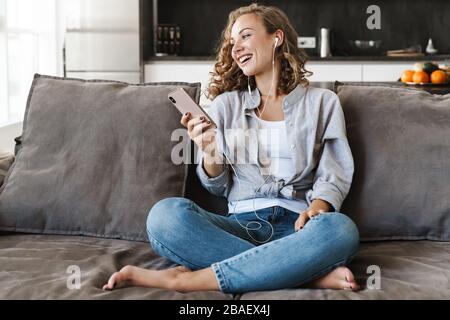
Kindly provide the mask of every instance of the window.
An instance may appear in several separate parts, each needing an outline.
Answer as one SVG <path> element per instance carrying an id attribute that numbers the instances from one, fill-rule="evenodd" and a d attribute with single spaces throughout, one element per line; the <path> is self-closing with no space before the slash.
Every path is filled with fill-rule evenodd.
<path id="1" fill-rule="evenodd" d="M 22 121 L 28 95 L 34 73 L 38 73 L 54 75 L 62 75 L 62 42 L 60 38 L 59 0 L 0 0 L 0 126 Z"/>

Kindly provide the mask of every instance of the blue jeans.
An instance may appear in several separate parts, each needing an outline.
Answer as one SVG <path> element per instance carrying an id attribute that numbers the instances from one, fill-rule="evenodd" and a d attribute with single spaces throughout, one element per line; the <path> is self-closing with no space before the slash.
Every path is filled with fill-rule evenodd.
<path id="1" fill-rule="evenodd" d="M 359 245 L 359 233 L 354 223 L 346 215 L 336 212 L 322 213 L 314 217 L 299 231 L 295 233 L 294 224 L 300 214 L 277 206 L 256 211 L 258 215 L 272 224 L 274 233 L 270 241 L 263 244 L 259 244 L 271 236 L 271 228 L 267 223 L 261 222 L 262 226 L 259 230 L 249 231 L 251 238 L 246 230 L 240 226 L 236 219 L 244 226 L 251 221 L 259 221 L 253 212 L 233 214 L 223 216 L 206 211 L 187 198 L 171 197 L 157 202 L 150 211 L 147 221 L 147 230 L 150 243 L 156 253 L 192 270 L 212 267 L 221 291 L 225 293 L 239 293 L 252 291 L 273 290 L 295 287 L 325 275 L 337 267 L 348 264 L 356 253 Z M 247 227 L 254 229 L 254 224 Z"/>

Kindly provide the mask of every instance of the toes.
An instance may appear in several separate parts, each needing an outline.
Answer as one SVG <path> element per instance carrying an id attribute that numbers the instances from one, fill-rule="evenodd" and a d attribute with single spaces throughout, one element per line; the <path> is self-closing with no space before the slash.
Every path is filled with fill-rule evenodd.
<path id="1" fill-rule="evenodd" d="M 353 291 L 357 291 L 361 288 L 360 287 L 356 282 L 353 282 L 351 286 L 351 287 Z"/>
<path id="2" fill-rule="evenodd" d="M 342 287 L 344 290 L 348 290 L 355 291 L 359 290 L 359 286 L 356 282 L 352 281 L 354 282 L 344 282 L 342 283 Z"/>
<path id="3" fill-rule="evenodd" d="M 349 290 L 353 290 L 354 291 L 359 290 L 359 286 L 355 280 L 353 276 L 351 277 L 346 277 L 346 286 L 349 287 Z"/>
<path id="4" fill-rule="evenodd" d="M 350 285 L 346 285 L 344 288 L 344 290 L 352 291 L 356 291 L 358 290 L 358 286 L 356 284 L 352 284 Z"/>
<path id="5" fill-rule="evenodd" d="M 116 272 L 109 278 L 108 283 L 103 286 L 103 290 L 111 290 L 113 289 L 117 279 L 120 273 Z"/>
<path id="6" fill-rule="evenodd" d="M 343 271 L 345 281 L 343 283 L 343 288 L 346 290 L 358 290 L 359 288 L 358 284 L 356 282 L 353 274 L 350 269 L 346 268 L 347 267 L 342 267 L 342 273 Z"/>
<path id="7" fill-rule="evenodd" d="M 346 281 L 350 283 L 355 282 L 354 276 L 350 270 L 348 269 L 346 269 L 345 278 Z"/>

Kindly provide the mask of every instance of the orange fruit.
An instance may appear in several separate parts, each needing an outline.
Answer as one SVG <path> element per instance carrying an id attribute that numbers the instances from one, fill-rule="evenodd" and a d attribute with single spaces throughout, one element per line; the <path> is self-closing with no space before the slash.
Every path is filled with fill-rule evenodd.
<path id="1" fill-rule="evenodd" d="M 412 82 L 413 80 L 413 76 L 415 72 L 414 70 L 404 70 L 401 77 L 401 81 L 406 83 L 407 82 Z"/>
<path id="2" fill-rule="evenodd" d="M 431 75 L 431 82 L 434 83 L 446 83 L 447 81 L 447 73 L 442 70 L 435 70 Z"/>
<path id="3" fill-rule="evenodd" d="M 414 83 L 427 83 L 429 82 L 429 78 L 428 74 L 424 71 L 416 71 L 413 76 L 413 79 L 412 79 Z"/>

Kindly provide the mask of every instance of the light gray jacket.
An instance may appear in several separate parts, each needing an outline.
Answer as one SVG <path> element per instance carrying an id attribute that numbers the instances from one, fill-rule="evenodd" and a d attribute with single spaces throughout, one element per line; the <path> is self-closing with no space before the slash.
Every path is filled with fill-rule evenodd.
<path id="1" fill-rule="evenodd" d="M 211 178 L 204 171 L 202 158 L 197 168 L 197 174 L 202 184 L 210 193 L 226 197 L 230 201 L 249 199 L 256 197 L 281 197 L 306 201 L 308 205 L 316 198 L 328 201 L 338 212 L 349 191 L 353 177 L 354 165 L 352 154 L 347 140 L 344 114 L 337 95 L 330 90 L 299 85 L 284 98 L 282 104 L 287 132 L 286 132 L 296 173 L 291 179 L 285 181 L 266 174 L 266 162 L 262 163 L 258 159 L 258 143 L 253 140 L 257 136 L 253 134 L 258 122 L 254 110 L 260 103 L 260 91 L 256 89 L 250 93 L 246 91 L 238 91 L 226 92 L 216 97 L 211 104 L 209 113 L 217 125 L 216 141 L 219 151 L 226 154 L 232 162 L 238 176 L 239 182 L 228 162 L 225 167 L 225 171 L 217 177 Z M 244 152 L 239 153 L 240 147 Z"/>

